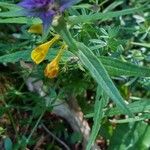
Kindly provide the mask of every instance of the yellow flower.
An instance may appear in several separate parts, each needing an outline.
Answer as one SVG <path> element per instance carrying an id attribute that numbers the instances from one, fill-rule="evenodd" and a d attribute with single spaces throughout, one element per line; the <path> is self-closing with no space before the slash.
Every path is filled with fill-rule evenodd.
<path id="1" fill-rule="evenodd" d="M 40 45 L 34 49 L 31 53 L 31 57 L 33 61 L 37 64 L 38 64 L 44 60 L 47 54 L 50 47 L 52 47 L 52 46 L 60 37 L 61 36 L 57 35 L 55 37 L 48 42 L 45 43 Z"/>
<path id="2" fill-rule="evenodd" d="M 44 72 L 45 76 L 49 78 L 53 78 L 57 77 L 59 70 L 59 64 L 57 60 L 55 58 L 53 61 L 48 64 Z"/>
<path id="3" fill-rule="evenodd" d="M 29 28 L 28 32 L 32 33 L 41 34 L 42 34 L 43 28 L 42 24 L 35 24 L 37 25 L 33 25 Z"/>
<path id="4" fill-rule="evenodd" d="M 44 72 L 45 76 L 49 78 L 53 78 L 57 77 L 59 70 L 59 62 L 64 51 L 67 47 L 67 45 L 65 44 L 63 45 L 61 46 L 63 47 L 61 47 L 59 52 L 55 58 L 47 65 L 45 71 Z"/>

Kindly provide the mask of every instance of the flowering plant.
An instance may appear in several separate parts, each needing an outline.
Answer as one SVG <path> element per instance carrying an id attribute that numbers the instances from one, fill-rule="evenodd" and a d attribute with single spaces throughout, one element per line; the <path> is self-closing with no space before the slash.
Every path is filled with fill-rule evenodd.
<path id="1" fill-rule="evenodd" d="M 53 0 L 22 0 L 18 5 L 22 7 L 21 14 L 26 16 L 29 17 L 38 17 L 42 20 L 43 24 L 43 34 L 45 34 L 49 32 L 48 30 L 54 18 L 55 17 L 61 14 L 66 9 L 70 7 L 77 2 L 74 0 L 57 0 L 59 1 Z M 48 50 L 59 38 L 59 36 L 57 35 L 51 40 L 50 41 L 43 44 L 34 49 L 31 54 L 31 57 L 36 64 L 38 64 L 44 60 L 45 59 L 48 52 Z M 59 53 L 53 61 L 49 64 L 47 66 L 45 70 L 45 75 L 50 78 L 56 77 L 58 73 L 59 68 L 58 64 L 62 54 L 62 52 L 64 49 L 65 48 L 61 48 Z M 39 32 L 39 30 L 41 31 L 40 27 L 37 28 L 37 24 L 35 29 L 35 26 L 34 26 L 29 29 L 29 32 Z M 38 26 L 40 26 L 39 24 Z"/>
<path id="2" fill-rule="evenodd" d="M 75 1 L 77 0 L 22 0 L 18 5 L 24 8 L 21 12 L 24 15 L 30 17 L 39 17 L 43 22 L 43 28 L 44 32 L 48 32 L 47 31 L 51 24 L 54 17 L 61 14 L 66 9 L 70 7 L 77 2 Z"/>
<path id="3" fill-rule="evenodd" d="M 1 68 L 0 80 L 0 149 L 67 149 L 81 149 L 81 143 L 83 149 L 89 150 L 94 149 L 99 149 L 99 144 L 102 149 L 126 149 L 126 147 L 134 149 L 149 149 L 150 145 L 149 139 L 150 129 L 148 122 L 150 115 L 150 101 L 146 100 L 150 94 L 150 75 L 149 62 L 150 62 L 148 41 L 150 37 L 149 30 L 149 14 L 150 2 L 146 0 L 131 1 L 117 0 L 110 1 L 106 0 L 91 0 L 87 1 L 73 0 L 3 0 L 0 4 L 0 70 Z"/>

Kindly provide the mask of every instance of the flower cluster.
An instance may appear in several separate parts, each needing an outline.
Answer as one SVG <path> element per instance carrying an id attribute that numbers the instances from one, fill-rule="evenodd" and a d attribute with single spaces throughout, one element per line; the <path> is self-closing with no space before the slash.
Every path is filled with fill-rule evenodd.
<path id="1" fill-rule="evenodd" d="M 59 40 L 60 36 L 58 35 L 55 36 L 49 41 L 45 43 L 40 45 L 33 50 L 31 54 L 31 57 L 33 61 L 37 64 L 41 63 L 46 57 L 47 54 L 49 49 L 50 48 Z M 59 62 L 63 53 L 66 48 L 67 50 L 67 45 L 65 44 L 63 44 L 60 49 L 57 55 L 47 66 L 44 72 L 46 77 L 50 78 L 54 78 L 57 77 L 59 70 Z"/>
<path id="2" fill-rule="evenodd" d="M 49 28 L 53 20 L 53 18 L 62 13 L 66 9 L 68 8 L 77 2 L 77 0 L 22 0 L 18 5 L 22 7 L 21 14 L 25 16 L 32 17 L 38 17 L 42 20 L 43 24 L 43 26 L 39 25 L 32 25 L 28 31 L 34 33 L 41 33 L 42 29 L 44 34 L 45 34 Z M 45 43 L 40 45 L 37 47 L 32 51 L 31 56 L 32 60 L 37 64 L 41 63 L 45 58 L 48 52 L 49 48 L 51 48 L 55 42 L 57 42 L 60 37 L 59 35 L 56 35 L 53 39 Z M 57 76 L 59 69 L 59 62 L 61 58 L 62 54 L 67 47 L 66 45 L 62 45 L 57 55 L 47 66 L 44 72 L 46 77 L 51 78 L 53 78 Z"/>
<path id="3" fill-rule="evenodd" d="M 22 15 L 30 17 L 38 17 L 42 20 L 43 24 L 43 31 L 46 32 L 50 26 L 54 17 L 63 12 L 64 12 L 64 10 L 68 8 L 77 2 L 77 0 L 24 0 L 17 4 L 23 8 L 21 12 L 22 14 Z"/>

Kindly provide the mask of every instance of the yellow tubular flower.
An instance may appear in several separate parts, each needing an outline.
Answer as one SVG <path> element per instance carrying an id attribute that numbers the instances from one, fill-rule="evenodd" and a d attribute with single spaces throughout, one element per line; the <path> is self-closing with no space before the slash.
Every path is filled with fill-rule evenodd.
<path id="1" fill-rule="evenodd" d="M 63 45 L 61 46 L 63 47 L 61 47 L 59 52 L 55 58 L 47 65 L 45 71 L 44 72 L 45 76 L 49 78 L 53 78 L 57 77 L 59 70 L 59 62 L 64 51 L 67 47 L 67 45 L 65 44 Z"/>
<path id="2" fill-rule="evenodd" d="M 29 28 L 28 32 L 32 33 L 41 34 L 42 34 L 43 28 L 42 24 L 35 24 L 37 25 L 33 25 Z"/>
<path id="3" fill-rule="evenodd" d="M 34 49 L 31 53 L 31 57 L 33 61 L 37 64 L 41 63 L 45 58 L 47 54 L 50 47 L 52 47 L 52 46 L 60 37 L 61 36 L 57 35 L 55 37 L 48 42 L 45 43 L 40 45 Z"/>
<path id="4" fill-rule="evenodd" d="M 59 71 L 59 67 L 58 63 L 56 59 L 55 58 L 52 62 L 47 65 L 45 70 L 44 71 L 45 76 L 49 78 L 53 78 L 57 77 Z"/>

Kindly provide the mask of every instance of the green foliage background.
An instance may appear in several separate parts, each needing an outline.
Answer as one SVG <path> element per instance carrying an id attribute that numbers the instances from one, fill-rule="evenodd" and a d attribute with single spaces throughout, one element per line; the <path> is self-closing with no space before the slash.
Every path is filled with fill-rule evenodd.
<path id="1" fill-rule="evenodd" d="M 41 19 L 35 18 L 20 17 L 17 12 L 20 8 L 15 5 L 18 1 L 12 1 L 4 0 L 0 2 L 0 55 L 1 70 L 0 79 L 1 98 L 0 107 L 0 117 L 3 121 L 5 115 L 8 116 L 8 123 L 10 120 L 10 125 L 2 123 L 0 125 L 0 136 L 6 150 L 24 148 L 28 145 L 30 148 L 38 141 L 39 135 L 34 129 L 44 122 L 58 137 L 63 138 L 71 145 L 80 142 L 81 139 L 79 135 L 75 136 L 75 133 L 65 132 L 65 129 L 69 130 L 65 122 L 60 123 L 59 119 L 49 121 L 45 116 L 52 111 L 55 101 L 59 101 L 60 99 L 67 100 L 70 95 L 76 97 L 81 108 L 92 129 L 90 138 L 87 145 L 87 150 L 90 150 L 92 143 L 97 139 L 103 139 L 105 146 L 100 144 L 101 148 L 112 150 L 123 150 L 130 149 L 148 150 L 150 146 L 150 129 L 149 125 L 150 111 L 150 42 L 150 2 L 146 0 L 116 0 L 112 1 L 104 0 L 96 0 L 82 1 L 65 12 L 63 17 L 67 23 L 67 29 L 62 27 L 62 22 L 55 28 L 52 27 L 50 33 L 57 31 L 65 42 L 69 45 L 69 51 L 66 51 L 61 60 L 61 69 L 57 79 L 51 80 L 44 77 L 43 72 L 47 62 L 55 57 L 58 50 L 58 46 L 51 49 L 44 63 L 37 66 L 35 64 L 31 71 L 24 69 L 24 61 L 28 64 L 32 63 L 30 56 L 31 50 L 43 40 L 41 35 L 31 34 L 26 31 L 32 24 L 41 23 Z M 36 94 L 28 91 L 24 81 L 30 76 L 35 77 L 45 83 L 47 93 L 49 98 L 48 107 L 44 99 Z M 53 140 L 51 144 L 46 143 L 44 146 L 45 149 L 61 149 Z M 22 129 L 19 133 L 16 129 L 17 125 Z M 29 126 L 28 130 L 24 132 L 24 126 Z M 51 34 L 48 34 L 47 40 L 51 38 Z M 10 127 L 13 131 L 8 131 Z M 11 135 L 15 133 L 15 137 Z"/>

